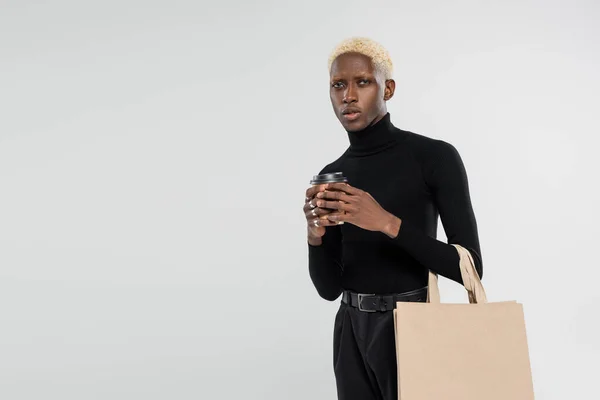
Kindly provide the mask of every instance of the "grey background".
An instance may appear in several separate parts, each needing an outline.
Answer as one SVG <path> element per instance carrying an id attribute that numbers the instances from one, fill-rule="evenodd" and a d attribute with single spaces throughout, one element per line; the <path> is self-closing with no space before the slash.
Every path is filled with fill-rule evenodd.
<path id="1" fill-rule="evenodd" d="M 320 300 L 308 277 L 305 219 L 301 210 L 309 178 L 346 149 L 348 137 L 332 112 L 328 96 L 327 55 L 346 36 L 365 35 L 381 42 L 394 57 L 397 92 L 388 105 L 396 126 L 453 143 L 459 150 L 467 169 L 480 235 L 485 271 L 484 283 L 491 301 L 516 299 L 524 304 L 537 399 L 598 398 L 595 367 L 600 356 L 598 269 L 598 111 L 600 85 L 599 4 L 593 1 L 447 1 L 216 2 L 123 0 L 119 1 L 0 1 L 0 395 L 1 399 L 334 399 L 335 389 L 332 367 L 332 326 L 337 303 Z M 443 301 L 466 302 L 466 295 L 457 284 L 441 280 Z M 446 241 L 441 224 L 438 239 Z"/>

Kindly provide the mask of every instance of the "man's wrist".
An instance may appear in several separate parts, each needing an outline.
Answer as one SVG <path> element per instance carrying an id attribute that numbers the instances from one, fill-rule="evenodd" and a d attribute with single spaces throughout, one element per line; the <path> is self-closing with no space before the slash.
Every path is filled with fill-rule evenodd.
<path id="1" fill-rule="evenodd" d="M 322 243 L 322 238 L 320 237 L 311 236 L 309 235 L 307 239 L 308 243 L 313 246 L 320 246 Z"/>
<path id="2" fill-rule="evenodd" d="M 391 238 L 396 238 L 399 232 L 402 221 L 401 219 L 390 213 L 389 212 L 389 216 L 385 225 L 382 231 L 386 235 Z"/>
<path id="3" fill-rule="evenodd" d="M 309 228 L 309 230 L 307 236 L 307 240 L 310 245 L 314 246 L 318 246 L 322 244 L 322 237 L 313 235 L 311 233 Z"/>

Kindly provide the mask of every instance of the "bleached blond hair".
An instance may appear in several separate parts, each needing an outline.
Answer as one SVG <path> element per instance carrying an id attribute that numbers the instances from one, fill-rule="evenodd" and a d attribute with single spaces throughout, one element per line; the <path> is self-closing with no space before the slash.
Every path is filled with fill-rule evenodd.
<path id="1" fill-rule="evenodd" d="M 378 72 L 382 73 L 385 79 L 392 79 L 393 69 L 393 64 L 390 56 L 387 50 L 379 43 L 369 38 L 363 37 L 350 37 L 338 44 L 331 53 L 328 60 L 328 70 L 331 71 L 331 66 L 337 57 L 345 53 L 354 52 L 362 54 L 371 58 L 374 68 Z"/>

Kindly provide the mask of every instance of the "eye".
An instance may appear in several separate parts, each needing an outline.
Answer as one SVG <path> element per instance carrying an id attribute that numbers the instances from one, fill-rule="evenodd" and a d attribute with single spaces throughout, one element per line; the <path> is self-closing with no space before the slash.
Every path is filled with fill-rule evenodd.
<path id="1" fill-rule="evenodd" d="M 331 86 L 334 88 L 338 88 L 341 87 L 342 83 L 338 81 L 334 82 L 333 82 Z"/>
<path id="2" fill-rule="evenodd" d="M 367 79 L 362 79 L 358 81 L 360 82 L 358 83 L 363 84 L 367 84 L 371 82 Z"/>

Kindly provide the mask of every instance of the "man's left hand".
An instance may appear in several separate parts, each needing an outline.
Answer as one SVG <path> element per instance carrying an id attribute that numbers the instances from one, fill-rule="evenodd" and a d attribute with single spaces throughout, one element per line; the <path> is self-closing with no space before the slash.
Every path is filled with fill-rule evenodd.
<path id="1" fill-rule="evenodd" d="M 325 187 L 325 191 L 317 193 L 317 206 L 337 210 L 326 216 L 330 221 L 342 221 L 351 223 L 366 230 L 384 232 L 394 216 L 381 207 L 379 203 L 367 192 L 358 188 L 353 187 L 346 183 L 328 183 Z M 339 213 L 342 211 L 346 212 L 343 214 Z"/>

